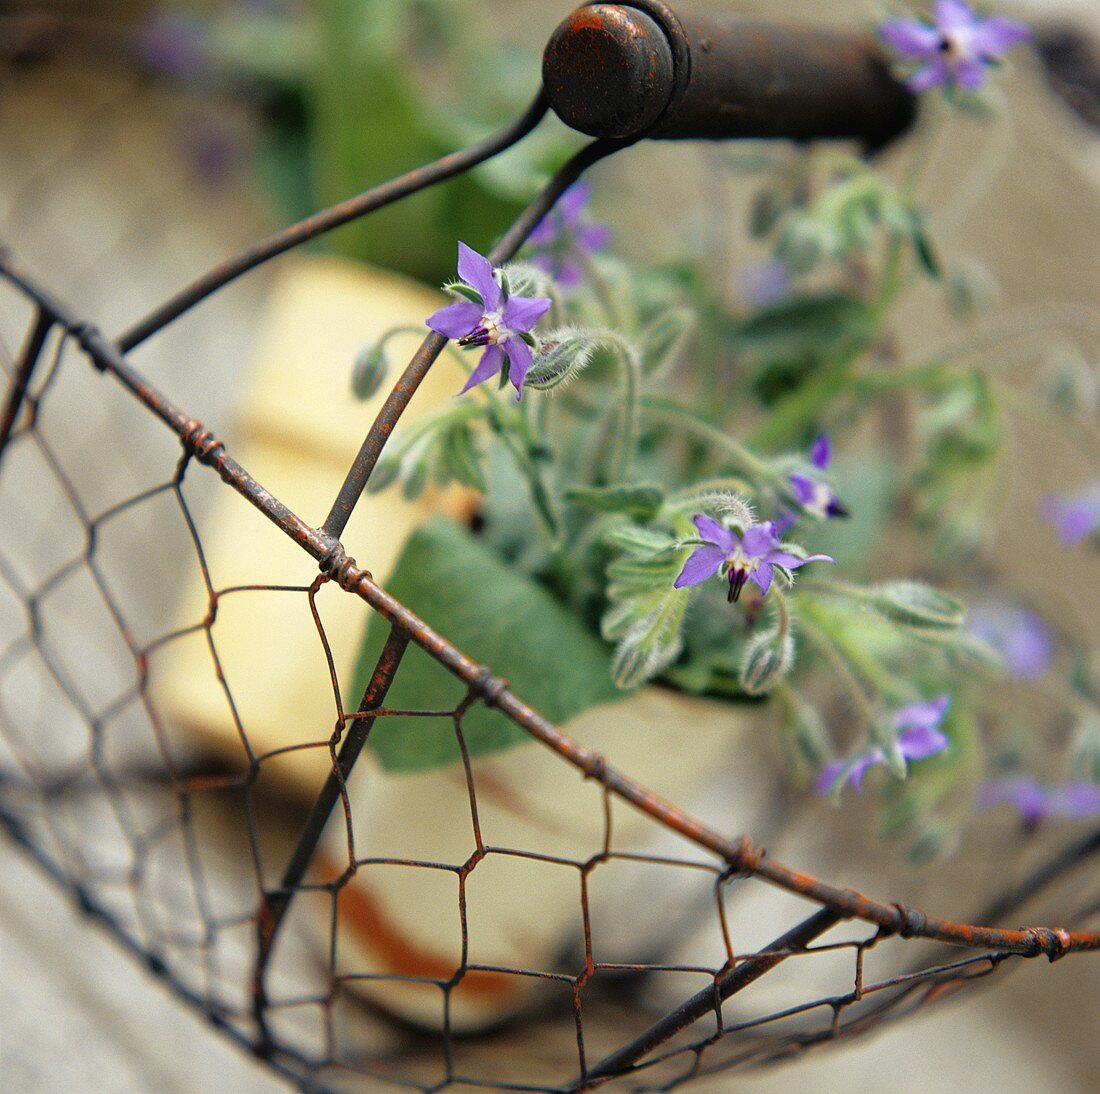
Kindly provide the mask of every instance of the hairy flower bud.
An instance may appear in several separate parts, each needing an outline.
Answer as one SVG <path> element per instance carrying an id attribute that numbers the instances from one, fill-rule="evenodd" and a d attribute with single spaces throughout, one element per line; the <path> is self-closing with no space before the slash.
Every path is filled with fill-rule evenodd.
<path id="1" fill-rule="evenodd" d="M 352 374 L 352 392 L 357 399 L 365 401 L 377 393 L 385 381 L 388 371 L 388 364 L 383 340 L 366 347 L 357 357 Z"/>
<path id="2" fill-rule="evenodd" d="M 880 585 L 870 591 L 868 602 L 880 614 L 892 622 L 915 629 L 950 630 L 962 627 L 966 621 L 966 610 L 964 605 L 954 598 L 930 586 L 917 582 L 899 581 Z"/>
<path id="3" fill-rule="evenodd" d="M 748 645 L 741 665 L 740 682 L 743 689 L 750 695 L 762 695 L 773 689 L 793 668 L 795 651 L 793 638 L 789 632 L 781 633 L 777 630 L 770 630 L 756 636 Z"/>
<path id="4" fill-rule="evenodd" d="M 564 328 L 550 333 L 543 338 L 542 351 L 535 359 L 527 375 L 527 385 L 539 390 L 550 390 L 576 378 L 589 365 L 599 340 L 590 332 L 573 328 Z"/>

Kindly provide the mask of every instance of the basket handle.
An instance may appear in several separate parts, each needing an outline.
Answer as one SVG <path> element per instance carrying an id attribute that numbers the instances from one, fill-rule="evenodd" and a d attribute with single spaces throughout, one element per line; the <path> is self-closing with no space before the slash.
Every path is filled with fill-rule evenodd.
<path id="1" fill-rule="evenodd" d="M 857 139 L 870 151 L 878 150 L 907 131 L 917 114 L 914 95 L 892 75 L 887 57 L 870 35 L 854 31 L 797 26 L 730 14 L 680 19 L 662 0 L 630 0 L 619 4 L 592 3 L 575 11 L 554 31 L 543 58 L 544 90 L 553 109 L 569 127 L 602 138 L 713 139 L 750 138 Z"/>

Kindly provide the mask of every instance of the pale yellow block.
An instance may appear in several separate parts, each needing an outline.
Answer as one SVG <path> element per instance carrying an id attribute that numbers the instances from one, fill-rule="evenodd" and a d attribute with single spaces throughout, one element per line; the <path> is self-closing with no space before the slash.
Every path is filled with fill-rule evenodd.
<path id="1" fill-rule="evenodd" d="M 425 317 L 445 302 L 440 295 L 400 276 L 325 256 L 292 261 L 283 266 L 260 324 L 254 359 L 242 379 L 230 453 L 274 495 L 310 524 L 322 523 L 364 435 L 389 391 L 389 383 L 366 404 L 354 399 L 349 388 L 353 362 L 362 349 L 392 327 L 408 325 L 417 331 L 394 337 L 389 345 L 393 382 L 420 342 Z M 239 718 L 254 756 L 330 738 L 337 711 L 322 641 L 304 592 L 240 591 L 221 597 L 211 636 Z M 200 538 L 215 591 L 260 584 L 308 586 L 318 574 L 315 561 L 228 486 L 198 516 Z M 151 659 L 153 697 L 172 722 L 235 761 L 245 762 L 246 753 L 227 696 L 216 680 L 213 658 L 202 633 L 164 646 Z M 415 502 L 407 502 L 398 488 L 362 497 L 343 539 L 349 553 L 381 580 L 388 576 L 410 531 L 440 511 L 459 518 L 470 513 L 471 495 L 462 489 L 430 490 Z M 347 685 L 369 610 L 359 599 L 330 586 L 318 596 L 318 607 L 342 685 Z M 447 354 L 429 372 L 398 429 L 448 403 L 464 383 L 465 371 Z M 264 773 L 305 795 L 316 793 L 327 762 L 327 751 L 320 749 L 271 762 Z M 201 623 L 208 599 L 196 567 L 179 596 L 178 628 Z"/>

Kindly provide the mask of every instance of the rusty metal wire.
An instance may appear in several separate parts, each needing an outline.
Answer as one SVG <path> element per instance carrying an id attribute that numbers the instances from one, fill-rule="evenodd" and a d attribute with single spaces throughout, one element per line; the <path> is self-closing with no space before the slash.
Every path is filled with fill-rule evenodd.
<path id="1" fill-rule="evenodd" d="M 1026 901 L 1072 876 L 1100 850 L 1100 832 L 1064 850 L 971 922 L 956 922 L 838 886 L 776 861 L 747 836 L 729 837 L 653 793 L 542 717 L 487 666 L 476 663 L 397 601 L 345 552 L 339 538 L 390 433 L 443 345 L 427 337 L 371 428 L 323 527 L 313 528 L 261 485 L 206 425 L 173 404 L 129 360 L 126 352 L 229 280 L 307 239 L 485 158 L 522 136 L 546 111 L 540 96 L 525 118 L 496 138 L 286 230 L 206 276 L 113 341 L 57 299 L 7 253 L 0 255 L 0 360 L 6 387 L 0 427 L 0 824 L 83 908 L 213 1025 L 306 1090 L 450 1087 L 571 1092 L 620 1081 L 637 1090 L 669 1090 L 702 1077 L 781 1062 L 817 1045 L 841 1043 L 945 998 L 1023 959 L 1100 950 L 1100 933 L 1083 929 L 1099 910 L 1095 894 L 1077 899 L 1061 926 L 997 927 Z M 363 836 L 350 787 L 363 748 L 375 726 L 415 715 L 451 722 L 468 811 L 469 854 L 460 861 L 387 855 L 384 835 Z M 241 597 L 289 599 L 314 633 L 328 670 L 331 700 L 290 748 L 258 753 L 219 650 L 222 610 Z M 545 758 L 578 782 L 597 786 L 588 832 L 567 856 L 496 842 L 484 820 L 488 777 L 466 751 L 463 721 L 479 705 L 496 709 L 531 736 Z M 454 946 L 395 967 L 375 967 L 347 942 L 369 885 L 412 872 L 453 909 Z M 547 967 L 521 967 L 489 958 L 477 931 L 498 870 L 553 873 L 556 889 L 576 894 L 575 931 L 543 939 Z M 271 537 L 287 537 L 301 550 L 300 578 L 293 582 L 220 585 L 203 548 L 211 531 L 193 497 L 202 484 L 218 480 L 266 517 Z M 212 760 L 164 714 L 160 669 L 173 648 L 194 640 L 206 646 L 205 686 L 217 688 L 240 745 L 236 761 Z M 347 708 L 324 603 L 330 595 L 354 598 L 390 624 L 389 637 L 360 700 Z M 707 962 L 678 961 L 675 947 L 618 936 L 628 918 L 593 895 L 616 870 L 637 870 L 673 933 L 708 932 L 714 945 Z M 462 695 L 452 708 L 414 711 L 386 706 L 388 690 L 412 648 L 423 650 L 456 679 Z M 184 626 L 148 609 L 170 593 L 163 573 L 139 577 L 149 529 L 198 575 L 205 593 Z M 83 436 L 77 409 L 90 392 L 159 420 L 166 445 L 140 448 L 125 435 Z M 514 254 L 557 196 L 594 162 L 633 141 L 599 139 L 569 161 L 491 253 L 498 264 Z M 291 752 L 320 756 L 324 776 L 313 800 L 296 811 L 272 793 L 272 773 Z M 517 1000 L 478 1030 L 459 1028 L 462 1007 L 491 988 Z M 627 810 L 641 811 L 654 840 L 640 850 L 620 841 L 620 823 Z M 778 917 L 751 924 L 755 895 L 790 894 Z M 533 936 L 550 929 L 531 900 L 524 926 Z M 417 997 L 418 1021 L 387 1002 L 400 993 Z M 92 474 L 118 490 L 94 489 L 87 453 L 100 462 Z M 279 635 L 255 634 L 255 643 L 278 643 Z"/>

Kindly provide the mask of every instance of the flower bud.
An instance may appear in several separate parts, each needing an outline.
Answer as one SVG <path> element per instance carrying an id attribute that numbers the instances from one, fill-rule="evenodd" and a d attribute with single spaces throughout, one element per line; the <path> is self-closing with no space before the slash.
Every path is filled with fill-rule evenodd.
<path id="1" fill-rule="evenodd" d="M 747 646 L 741 668 L 740 682 L 743 689 L 750 695 L 760 695 L 769 692 L 790 672 L 794 662 L 794 641 L 789 632 L 781 634 L 776 630 L 770 630 L 756 636 Z"/>
<path id="2" fill-rule="evenodd" d="M 951 630 L 963 627 L 966 620 L 966 609 L 962 603 L 939 590 L 918 582 L 899 581 L 878 586 L 870 591 L 868 602 L 879 614 L 896 624 L 920 630 Z"/>
<path id="3" fill-rule="evenodd" d="M 567 328 L 547 334 L 543 340 L 542 350 L 534 360 L 526 376 L 526 386 L 541 390 L 550 390 L 573 379 L 583 371 L 590 362 L 597 344 L 595 339 L 589 332 Z"/>
<path id="4" fill-rule="evenodd" d="M 352 392 L 357 399 L 365 401 L 369 399 L 379 391 L 386 378 L 388 371 L 388 365 L 383 340 L 365 348 L 356 359 L 352 375 Z"/>

